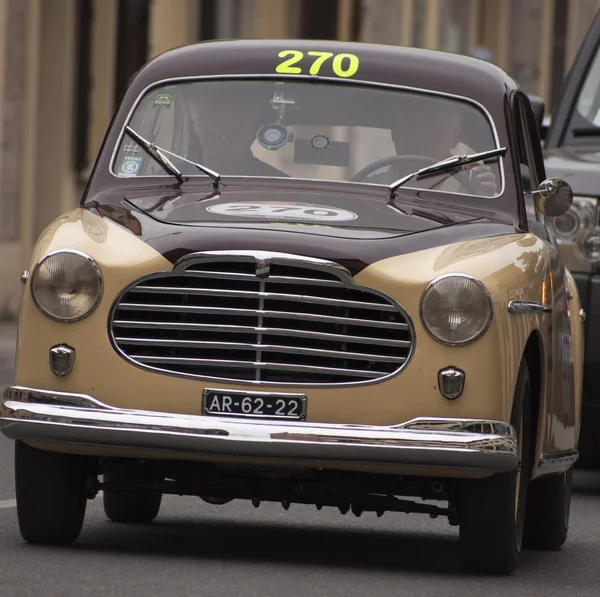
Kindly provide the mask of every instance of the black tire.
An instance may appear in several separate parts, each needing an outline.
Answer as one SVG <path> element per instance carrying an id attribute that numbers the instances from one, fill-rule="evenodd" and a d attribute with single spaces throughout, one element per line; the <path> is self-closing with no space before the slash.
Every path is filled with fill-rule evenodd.
<path id="1" fill-rule="evenodd" d="M 529 488 L 523 543 L 523 547 L 542 550 L 559 550 L 567 539 L 572 487 L 573 466 L 568 471 L 562 474 L 542 477 L 531 482 Z"/>
<path id="2" fill-rule="evenodd" d="M 465 571 L 495 574 L 510 574 L 518 564 L 524 527 L 527 495 L 527 487 L 531 469 L 530 412 L 530 398 L 531 390 L 528 363 L 523 360 L 520 367 L 516 385 L 511 422 L 520 437 L 520 465 L 515 471 L 499 474 L 483 479 L 459 481 L 458 488 L 459 539 L 461 563 Z"/>
<path id="3" fill-rule="evenodd" d="M 15 476 L 18 523 L 22 537 L 28 542 L 41 544 L 66 545 L 73 543 L 79 536 L 83 525 L 87 500 L 85 492 L 85 470 L 82 458 L 72 455 L 38 450 L 18 440 L 15 443 Z"/>
<path id="4" fill-rule="evenodd" d="M 103 490 L 103 501 L 105 514 L 112 522 L 144 524 L 153 521 L 159 513 L 163 494 L 159 491 L 145 490 L 117 491 L 113 490 Z M 127 484 L 146 483 L 156 479 L 149 470 L 139 463 L 132 465 L 126 465 L 104 474 L 104 483 L 118 483 Z"/>

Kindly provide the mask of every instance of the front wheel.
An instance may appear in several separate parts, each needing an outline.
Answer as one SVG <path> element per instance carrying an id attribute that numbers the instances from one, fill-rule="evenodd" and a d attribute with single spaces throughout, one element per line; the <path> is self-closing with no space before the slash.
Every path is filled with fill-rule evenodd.
<path id="1" fill-rule="evenodd" d="M 15 443 L 15 476 L 18 523 L 22 537 L 29 543 L 64 545 L 73 543 L 80 534 L 84 519 L 87 500 L 84 489 L 85 477 L 85 470 L 82 459 L 77 456 L 38 450 L 18 440 Z"/>
<path id="2" fill-rule="evenodd" d="M 531 482 L 529 489 L 523 543 L 524 547 L 533 549 L 546 550 L 558 550 L 567 539 L 572 487 L 573 466 L 568 471 L 559 475 L 545 476 Z"/>
<path id="3" fill-rule="evenodd" d="M 507 574 L 513 571 L 518 563 L 523 533 L 527 495 L 527 489 L 531 468 L 530 413 L 530 378 L 527 362 L 523 361 L 520 367 L 515 392 L 511 422 L 517 433 L 519 456 L 518 468 L 513 471 L 496 475 L 483 479 L 460 481 L 458 487 L 459 540 L 462 567 L 468 571 L 496 574 Z"/>

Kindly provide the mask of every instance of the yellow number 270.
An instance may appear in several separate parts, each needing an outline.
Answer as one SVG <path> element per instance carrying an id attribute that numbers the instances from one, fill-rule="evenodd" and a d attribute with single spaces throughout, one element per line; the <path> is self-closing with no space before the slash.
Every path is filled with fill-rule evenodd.
<path id="1" fill-rule="evenodd" d="M 333 73 L 337 76 L 345 78 L 353 76 L 357 71 L 359 67 L 359 59 L 355 54 L 342 53 L 334 55 L 332 52 L 312 51 L 308 51 L 307 55 L 315 58 L 307 71 L 311 75 L 318 75 L 322 67 L 328 60 L 332 59 L 332 67 Z M 276 72 L 283 74 L 302 74 L 304 69 L 299 66 L 293 66 L 301 62 L 304 57 L 304 53 L 297 50 L 283 50 L 278 54 L 279 58 L 287 58 L 276 67 Z"/>

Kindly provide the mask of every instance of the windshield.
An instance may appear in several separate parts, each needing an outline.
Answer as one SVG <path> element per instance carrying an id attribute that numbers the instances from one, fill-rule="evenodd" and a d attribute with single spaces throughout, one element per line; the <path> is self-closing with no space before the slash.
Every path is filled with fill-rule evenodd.
<path id="1" fill-rule="evenodd" d="M 468 101 L 424 92 L 326 82 L 224 79 L 178 82 L 152 89 L 140 100 L 127 124 L 135 133 L 169 153 L 170 162 L 186 177 L 207 177 L 194 163 L 209 168 L 224 177 L 233 176 L 286 177 L 340 181 L 360 181 L 387 186 L 411 172 L 453 155 L 486 151 L 498 147 L 491 123 L 484 112 Z M 121 177 L 173 176 L 160 163 L 147 154 L 131 135 L 124 131 L 115 154 L 113 173 Z M 493 172 L 495 184 L 463 185 L 467 173 L 459 169 L 421 180 L 413 180 L 404 186 L 483 196 L 496 196 L 502 188 L 501 171 L 497 157 L 485 164 Z"/>
<path id="2" fill-rule="evenodd" d="M 585 134 L 585 128 L 590 129 L 594 127 L 600 127 L 600 51 L 597 50 L 580 91 L 575 110 L 573 112 L 569 126 L 570 132 L 578 132 L 578 129 Z"/>

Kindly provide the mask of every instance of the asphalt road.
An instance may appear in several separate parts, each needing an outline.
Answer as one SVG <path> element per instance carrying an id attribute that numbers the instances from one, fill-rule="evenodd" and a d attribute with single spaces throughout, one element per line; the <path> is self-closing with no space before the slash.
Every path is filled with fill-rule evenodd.
<path id="1" fill-rule="evenodd" d="M 243 502 L 213 507 L 196 498 L 166 496 L 158 520 L 147 526 L 122 525 L 106 521 L 100 497 L 89 503 L 84 529 L 79 541 L 70 548 L 48 548 L 24 544 L 17 527 L 12 466 L 12 442 L 1 437 L 0 448 L 0 597 L 52 596 L 165 596 L 258 597 L 359 596 L 379 597 L 400 595 L 421 596 L 530 596 L 600 596 L 600 472 L 576 471 L 569 540 L 560 552 L 524 552 L 517 572 L 508 578 L 467 575 L 460 570 L 457 549 L 457 530 L 442 519 L 433 520 L 423 515 L 385 514 L 380 520 L 372 513 L 358 518 L 340 515 L 337 511 L 292 505 L 287 513 L 280 505 L 268 505 L 257 508 Z M 12 360 L 8 355 L 15 329 L 0 324 L 0 392 L 12 379 Z"/>

